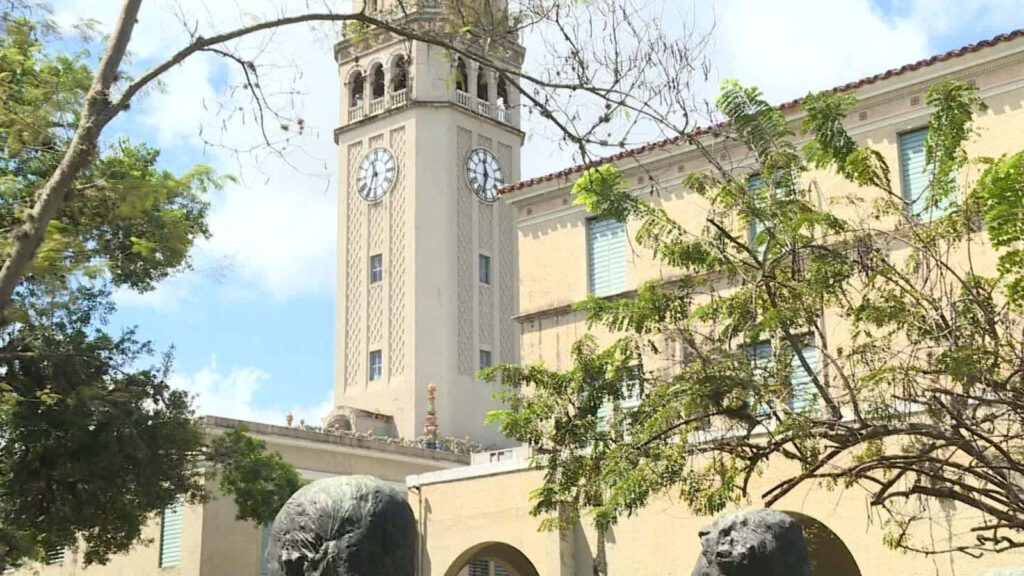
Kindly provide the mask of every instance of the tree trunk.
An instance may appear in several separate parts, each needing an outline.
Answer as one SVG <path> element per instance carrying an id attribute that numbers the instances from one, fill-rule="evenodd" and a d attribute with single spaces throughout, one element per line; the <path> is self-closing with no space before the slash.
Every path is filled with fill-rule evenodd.
<path id="1" fill-rule="evenodd" d="M 593 561 L 593 576 L 607 576 L 608 572 L 607 568 L 606 547 L 606 531 L 598 527 L 597 532 L 596 552 Z"/>
<path id="2" fill-rule="evenodd" d="M 111 112 L 110 91 L 125 53 L 135 25 L 142 0 L 125 0 L 118 22 L 109 40 L 107 48 L 85 100 L 79 124 L 73 138 L 56 170 L 41 188 L 36 192 L 31 210 L 25 215 L 23 223 L 12 231 L 12 246 L 0 271 L 0 322 L 6 321 L 6 315 L 16 289 L 43 241 L 48 225 L 73 196 L 73 185 L 79 174 L 94 158 L 102 130 L 113 116 Z"/>

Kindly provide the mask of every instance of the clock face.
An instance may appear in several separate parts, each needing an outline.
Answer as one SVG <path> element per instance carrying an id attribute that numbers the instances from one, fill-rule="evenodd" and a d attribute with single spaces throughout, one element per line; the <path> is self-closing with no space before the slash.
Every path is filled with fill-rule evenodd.
<path id="1" fill-rule="evenodd" d="M 483 201 L 492 202 L 497 199 L 497 191 L 504 185 L 505 180 L 502 168 L 496 157 L 489 150 L 478 148 L 471 151 L 467 158 L 466 172 L 469 185 L 477 196 Z"/>
<path id="2" fill-rule="evenodd" d="M 369 151 L 360 162 L 356 176 L 356 189 L 360 197 L 369 202 L 375 202 L 381 200 L 390 190 L 394 184 L 398 168 L 396 159 L 390 151 L 384 148 L 376 148 Z"/>

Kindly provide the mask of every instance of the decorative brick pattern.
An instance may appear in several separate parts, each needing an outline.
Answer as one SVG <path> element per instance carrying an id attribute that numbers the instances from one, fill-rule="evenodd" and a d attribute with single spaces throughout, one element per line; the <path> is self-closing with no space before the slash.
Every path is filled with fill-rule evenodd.
<path id="1" fill-rule="evenodd" d="M 457 220 L 458 224 L 457 243 L 457 326 L 458 372 L 464 375 L 473 375 L 475 366 L 473 341 L 474 283 L 473 273 L 475 269 L 474 259 L 473 230 L 473 213 L 476 202 L 475 197 L 464 178 L 458 178 L 457 203 Z M 461 175 L 464 169 L 464 159 L 468 154 L 472 145 L 472 133 L 468 130 L 459 128 L 457 138 L 456 170 Z"/>
<path id="2" fill-rule="evenodd" d="M 344 388 L 349 389 L 365 381 L 364 370 L 365 366 L 364 357 L 367 349 L 364 337 L 366 293 L 365 295 L 366 278 L 357 271 L 366 270 L 368 265 L 364 240 L 365 232 L 366 204 L 354 192 L 357 167 L 363 153 L 362 143 L 355 143 L 348 147 L 348 167 L 349 181 L 343 190 L 345 206 L 347 255 L 346 260 L 345 339 L 345 377 Z"/>
<path id="3" fill-rule="evenodd" d="M 489 253 L 493 250 L 493 226 L 494 212 L 496 208 L 494 204 L 482 204 L 477 207 L 478 223 L 477 232 L 480 249 Z"/>
<path id="4" fill-rule="evenodd" d="M 389 257 L 385 265 L 389 290 L 389 339 L 388 370 L 391 375 L 404 374 L 406 367 L 406 351 L 405 346 L 407 301 L 406 300 L 406 245 L 407 241 L 406 224 L 408 220 L 406 213 L 407 197 L 405 168 L 408 164 L 406 154 L 406 136 L 404 127 L 391 130 L 389 136 L 391 148 L 399 162 L 399 169 L 393 189 L 387 200 L 390 206 L 389 217 L 390 240 L 389 245 Z"/>
<path id="5" fill-rule="evenodd" d="M 494 288 L 479 284 L 478 291 L 478 311 L 479 343 L 484 347 L 493 350 L 494 336 Z"/>
<path id="6" fill-rule="evenodd" d="M 515 313 L 515 265 L 515 234 L 511 211 L 507 205 L 499 205 L 497 214 L 498 222 L 498 270 L 497 286 L 499 287 L 498 320 L 500 343 L 500 356 L 499 361 L 503 363 L 513 363 L 519 361 L 516 352 L 518 348 L 517 336 L 515 329 L 515 322 L 512 318 Z"/>

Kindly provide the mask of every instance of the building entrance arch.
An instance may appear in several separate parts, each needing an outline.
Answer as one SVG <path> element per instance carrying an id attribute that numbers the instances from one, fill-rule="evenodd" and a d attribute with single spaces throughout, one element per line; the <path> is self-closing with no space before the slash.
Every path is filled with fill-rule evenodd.
<path id="1" fill-rule="evenodd" d="M 447 569 L 444 576 L 540 576 L 532 562 L 518 549 L 506 543 L 492 541 L 480 543 L 471 547 L 458 556 Z"/>
<path id="2" fill-rule="evenodd" d="M 815 518 L 801 513 L 787 510 L 780 510 L 799 522 L 802 527 L 810 558 L 813 576 L 862 576 L 854 557 L 842 539 L 823 523 Z"/>

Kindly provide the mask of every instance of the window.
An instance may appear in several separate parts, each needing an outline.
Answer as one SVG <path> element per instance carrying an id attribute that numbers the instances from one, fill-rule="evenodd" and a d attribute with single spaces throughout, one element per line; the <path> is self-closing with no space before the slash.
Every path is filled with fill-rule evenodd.
<path id="1" fill-rule="evenodd" d="M 180 496 L 176 502 L 164 509 L 161 522 L 159 567 L 168 567 L 180 564 L 181 558 L 181 544 L 183 524 L 184 501 Z"/>
<path id="2" fill-rule="evenodd" d="M 64 547 L 51 547 L 53 548 L 48 548 L 44 551 L 45 557 L 45 563 L 48 565 L 54 565 L 63 564 L 65 557 L 65 551 Z"/>
<path id="3" fill-rule="evenodd" d="M 614 294 L 626 290 L 626 235 L 624 223 L 609 219 L 589 220 L 587 224 L 587 243 L 590 293 L 599 296 Z"/>
<path id="4" fill-rule="evenodd" d="M 268 556 L 271 539 L 271 525 L 267 524 L 260 525 L 260 576 L 269 576 L 270 572 L 270 562 Z"/>
<path id="5" fill-rule="evenodd" d="M 490 576 L 490 562 L 485 559 L 474 559 L 469 562 L 468 576 Z"/>
<path id="6" fill-rule="evenodd" d="M 482 370 L 490 367 L 493 365 L 492 356 L 492 352 L 489 350 L 485 350 L 481 349 L 479 352 L 479 369 Z"/>
<path id="7" fill-rule="evenodd" d="M 898 136 L 898 144 L 902 195 L 913 218 L 927 221 L 942 216 L 950 210 L 948 204 L 938 205 L 931 205 L 931 182 L 933 174 L 933 168 L 927 164 L 925 153 L 925 142 L 927 135 L 927 127 L 903 133 Z"/>
<path id="8" fill-rule="evenodd" d="M 799 355 L 793 354 L 790 364 L 790 373 L 789 377 L 790 385 L 785 401 L 788 408 L 794 411 L 804 411 L 814 407 L 817 401 L 818 395 L 813 380 L 815 375 L 819 370 L 818 350 L 815 346 L 808 344 L 801 349 L 801 353 L 811 368 L 810 372 L 805 370 Z M 766 340 L 747 346 L 747 355 L 751 362 L 751 366 L 755 377 L 766 380 L 770 377 L 769 371 L 773 357 L 773 350 L 771 344 Z M 771 412 L 771 406 L 767 404 L 761 404 L 754 408 L 755 415 L 762 416 Z"/>
<path id="9" fill-rule="evenodd" d="M 372 381 L 378 380 L 382 378 L 383 367 L 382 358 L 382 352 L 379 350 L 374 350 L 369 353 L 369 380 Z"/>
<path id="10" fill-rule="evenodd" d="M 373 284 L 381 282 L 383 278 L 383 259 L 381 254 L 376 254 L 370 256 L 370 284 Z"/>
<path id="11" fill-rule="evenodd" d="M 758 247 L 758 236 L 765 228 L 762 222 L 755 220 L 751 220 L 748 230 L 748 236 L 749 246 L 759 254 L 763 256 L 766 247 L 765 243 Z M 752 191 L 760 190 L 764 188 L 764 182 L 761 175 L 757 174 L 750 176 L 747 181 L 748 189 Z"/>
<path id="12" fill-rule="evenodd" d="M 491 285 L 491 257 L 487 255 L 481 254 L 479 256 L 479 283 L 485 285 Z"/>
<path id="13" fill-rule="evenodd" d="M 817 348 L 811 345 L 806 345 L 801 349 L 801 354 L 811 369 L 810 373 L 804 368 L 799 355 L 794 354 L 791 363 L 790 381 L 791 385 L 789 394 L 787 398 L 787 404 L 790 409 L 797 412 L 805 411 L 815 406 L 818 399 L 817 389 L 814 385 L 813 376 L 820 370 L 819 361 L 819 356 Z"/>

